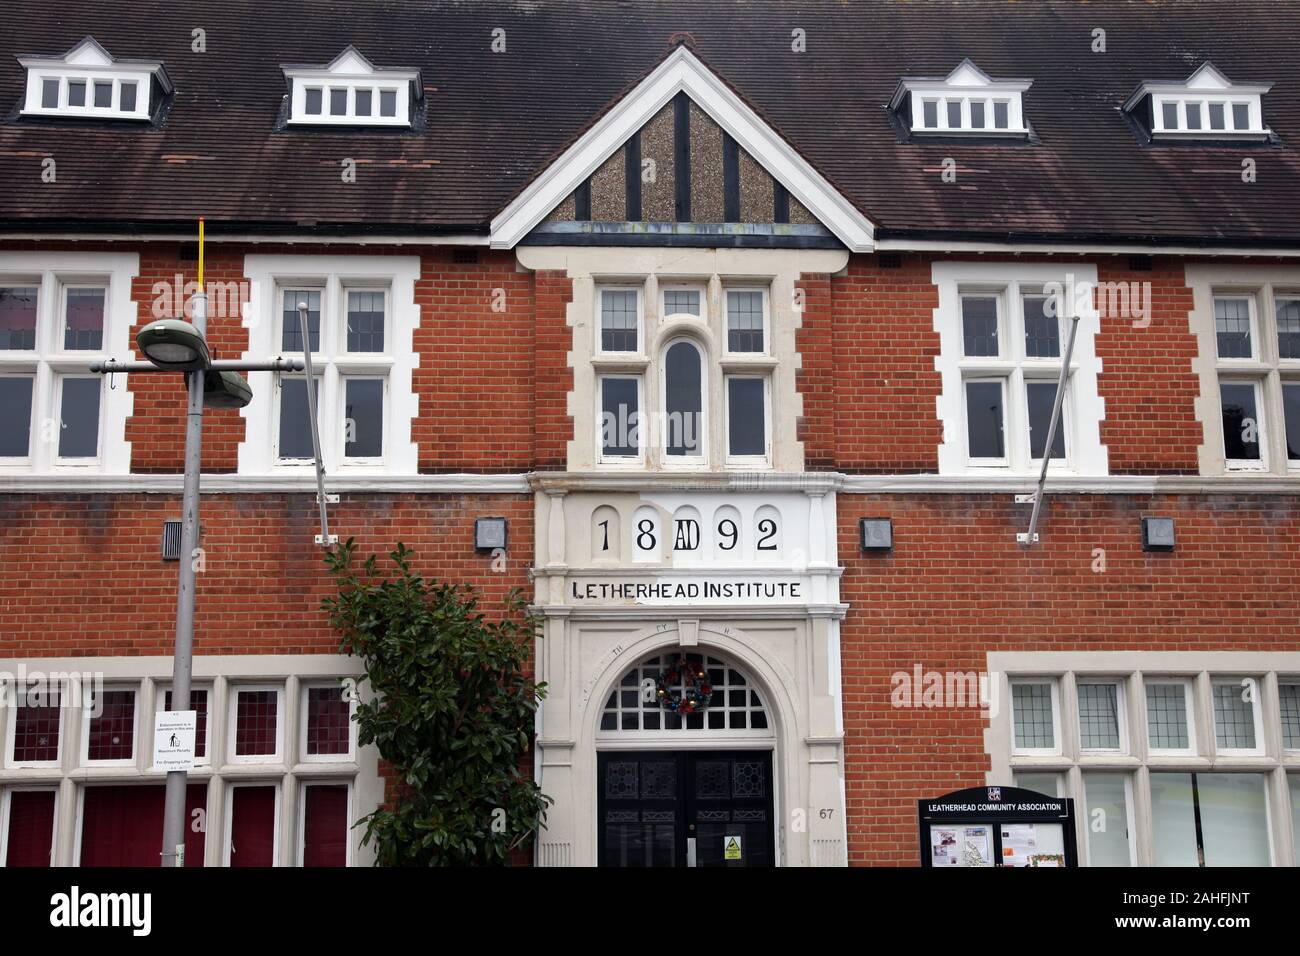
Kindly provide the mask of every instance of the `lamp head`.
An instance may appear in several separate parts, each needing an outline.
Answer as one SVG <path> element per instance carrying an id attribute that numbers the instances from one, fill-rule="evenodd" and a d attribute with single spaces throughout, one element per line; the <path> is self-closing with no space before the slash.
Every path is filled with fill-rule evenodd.
<path id="1" fill-rule="evenodd" d="M 161 369 L 180 371 L 192 371 L 204 369 L 210 364 L 209 351 L 204 337 L 192 324 L 180 319 L 164 319 L 149 323 L 137 332 L 137 344 L 148 360 Z"/>
<path id="2" fill-rule="evenodd" d="M 204 406 L 214 408 L 243 408 L 251 402 L 252 390 L 243 377 L 234 371 L 219 371 L 211 369 L 205 372 L 204 387 Z"/>

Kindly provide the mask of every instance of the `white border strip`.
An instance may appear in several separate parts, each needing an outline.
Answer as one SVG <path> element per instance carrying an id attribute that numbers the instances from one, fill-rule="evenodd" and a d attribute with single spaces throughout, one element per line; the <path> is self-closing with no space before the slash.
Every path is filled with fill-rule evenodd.
<path id="1" fill-rule="evenodd" d="M 541 472 L 490 474 L 435 474 L 402 476 L 330 477 L 330 493 L 529 494 L 535 491 L 563 492 L 748 491 L 803 491 L 811 493 L 884 494 L 1019 494 L 1034 491 L 1037 481 L 1035 476 L 979 476 L 924 474 L 884 475 L 846 475 L 830 472 L 752 475 L 727 473 L 661 475 L 652 473 L 618 474 Z M 1049 476 L 1047 487 L 1051 494 L 1122 494 L 1218 495 L 1255 494 L 1300 495 L 1300 476 L 1253 475 L 1203 476 L 1199 475 L 1063 477 Z M 0 494 L 61 493 L 148 493 L 181 494 L 183 477 L 174 475 L 0 475 Z M 315 493 L 312 476 L 249 476 L 220 474 L 203 476 L 202 491 L 210 494 Z"/>
<path id="2" fill-rule="evenodd" d="M 875 240 L 875 251 L 903 251 L 949 253 L 983 253 L 1042 254 L 1075 257 L 1104 254 L 1200 257 L 1220 257 L 1243 258 L 1247 257 L 1300 258 L 1300 248 L 1244 247 L 1243 248 L 1176 245 L 1072 242 L 1068 244 L 983 242 L 979 241 L 935 240 L 897 238 Z"/>
<path id="3" fill-rule="evenodd" d="M 328 476 L 328 491 L 353 493 L 416 492 L 435 494 L 529 494 L 532 490 L 525 474 L 436 474 L 427 475 L 352 477 Z M 0 476 L 0 493 L 152 493 L 181 494 L 183 475 L 58 475 L 36 476 L 14 475 Z M 202 493 L 316 493 L 316 484 L 313 476 L 243 476 L 235 474 L 203 475 L 201 486 Z"/>

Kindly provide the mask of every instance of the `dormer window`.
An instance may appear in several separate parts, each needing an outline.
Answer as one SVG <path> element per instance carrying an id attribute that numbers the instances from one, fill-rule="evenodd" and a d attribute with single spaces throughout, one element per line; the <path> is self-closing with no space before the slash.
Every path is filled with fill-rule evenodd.
<path id="1" fill-rule="evenodd" d="M 62 56 L 19 56 L 19 62 L 27 71 L 27 85 L 22 115 L 112 119 L 149 120 L 156 97 L 171 92 L 170 81 L 160 61 L 116 59 L 91 37 L 87 37 Z"/>
<path id="2" fill-rule="evenodd" d="M 297 125 L 382 126 L 410 127 L 414 105 L 422 95 L 422 82 L 418 69 L 378 68 L 353 47 L 349 46 L 326 66 L 284 66 L 284 73 L 290 85 L 289 124 Z"/>
<path id="3" fill-rule="evenodd" d="M 1184 81 L 1143 81 L 1123 107 L 1154 139 L 1265 139 L 1271 135 L 1262 118 L 1262 96 L 1271 88 L 1271 84 L 1238 84 L 1231 81 L 1208 60 Z"/>
<path id="4" fill-rule="evenodd" d="M 1030 132 L 1024 120 L 1022 95 L 1033 82 L 1027 79 L 993 79 L 968 59 L 964 59 L 947 77 L 904 77 L 899 83 L 890 106 L 911 133 L 925 135 L 1026 137 Z"/>

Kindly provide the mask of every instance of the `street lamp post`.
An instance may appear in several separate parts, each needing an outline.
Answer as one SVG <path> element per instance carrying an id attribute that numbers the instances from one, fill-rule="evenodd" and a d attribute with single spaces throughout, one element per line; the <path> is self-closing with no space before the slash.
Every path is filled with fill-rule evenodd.
<path id="1" fill-rule="evenodd" d="M 202 290 L 193 297 L 193 324 L 175 318 L 149 323 L 137 333 L 137 343 L 149 362 L 117 362 L 111 359 L 91 364 L 90 371 L 104 374 L 129 373 L 181 372 L 187 377 L 187 407 L 181 550 L 178 573 L 174 666 L 171 688 L 171 711 L 189 710 L 195 606 L 195 555 L 198 548 L 203 411 L 205 404 L 215 407 L 244 407 L 251 399 L 251 392 L 238 371 L 302 371 L 303 360 L 278 358 L 260 362 L 212 361 L 206 342 L 207 299 Z M 167 772 L 161 865 L 184 866 L 185 817 L 187 770 Z M 199 284 L 202 289 L 201 265 Z"/>

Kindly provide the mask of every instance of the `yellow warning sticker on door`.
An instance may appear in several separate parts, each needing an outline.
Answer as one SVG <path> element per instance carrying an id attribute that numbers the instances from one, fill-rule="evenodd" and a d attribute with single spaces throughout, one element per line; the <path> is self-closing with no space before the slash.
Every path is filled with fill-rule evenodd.
<path id="1" fill-rule="evenodd" d="M 724 860 L 742 860 L 742 837 L 733 835 L 728 835 L 724 837 Z"/>

